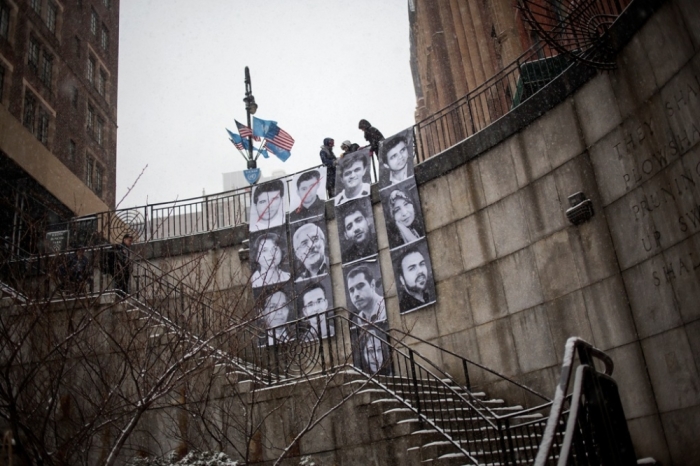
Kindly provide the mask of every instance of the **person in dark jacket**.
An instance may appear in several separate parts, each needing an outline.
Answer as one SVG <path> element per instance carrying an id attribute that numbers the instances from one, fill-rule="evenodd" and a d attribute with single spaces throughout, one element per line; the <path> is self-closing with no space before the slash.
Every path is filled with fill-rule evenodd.
<path id="1" fill-rule="evenodd" d="M 363 131 L 365 140 L 369 143 L 370 149 L 370 157 L 372 161 L 372 167 L 375 181 L 377 179 L 377 175 L 375 165 L 375 156 L 378 155 L 379 149 L 379 144 L 384 138 L 383 134 L 376 128 L 371 125 L 369 121 L 362 119 L 358 123 L 358 128 Z"/>
<path id="2" fill-rule="evenodd" d="M 130 248 L 134 237 L 127 233 L 123 238 L 122 243 L 116 246 L 115 250 L 114 265 L 114 278 L 117 289 L 120 290 L 126 294 L 129 294 L 129 284 L 131 272 L 131 252 Z"/>
<path id="3" fill-rule="evenodd" d="M 333 152 L 334 142 L 333 138 L 325 138 L 321 147 L 320 156 L 323 165 L 327 167 L 326 189 L 328 195 L 328 199 L 334 197 L 336 172 L 335 168 L 337 159 Z"/>

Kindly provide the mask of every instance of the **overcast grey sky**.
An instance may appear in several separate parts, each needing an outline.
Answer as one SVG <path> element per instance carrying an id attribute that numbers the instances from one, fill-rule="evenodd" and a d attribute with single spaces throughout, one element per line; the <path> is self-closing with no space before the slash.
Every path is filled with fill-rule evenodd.
<path id="1" fill-rule="evenodd" d="M 366 118 L 387 136 L 412 125 L 415 101 L 409 63 L 409 36 L 407 0 L 200 0 L 122 0 L 120 10 L 117 175 L 117 202 L 121 199 L 147 164 L 146 172 L 120 207 L 182 199 L 223 191 L 222 173 L 245 169 L 245 161 L 229 141 L 224 128 L 235 130 L 234 118 L 245 124 L 244 93 L 244 66 L 250 66 L 253 92 L 259 107 L 256 117 L 275 121 L 296 139 L 291 158 L 285 164 L 275 158 L 258 160 L 264 176 L 280 168 L 290 174 L 320 163 L 319 152 L 323 137 L 334 137 L 337 146 L 346 139 L 365 144 L 356 122 Z"/>

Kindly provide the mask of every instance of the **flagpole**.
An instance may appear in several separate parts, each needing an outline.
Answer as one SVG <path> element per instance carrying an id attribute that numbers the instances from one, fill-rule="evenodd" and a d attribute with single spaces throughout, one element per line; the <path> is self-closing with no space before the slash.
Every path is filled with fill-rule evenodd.
<path id="1" fill-rule="evenodd" d="M 248 128 L 252 128 L 251 123 L 251 115 L 257 111 L 257 105 L 252 94 L 252 87 L 249 69 L 246 65 L 245 70 L 245 85 L 246 89 L 244 101 L 246 105 L 245 107 L 247 116 L 247 124 Z M 248 147 L 248 152 L 247 165 L 248 169 L 253 169 L 257 168 L 256 158 L 253 157 L 253 138 L 252 133 L 248 137 L 249 144 Z"/>

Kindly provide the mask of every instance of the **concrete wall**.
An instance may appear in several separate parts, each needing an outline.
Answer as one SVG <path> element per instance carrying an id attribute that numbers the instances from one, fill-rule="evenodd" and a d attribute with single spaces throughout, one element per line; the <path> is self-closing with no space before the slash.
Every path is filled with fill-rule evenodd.
<path id="1" fill-rule="evenodd" d="M 375 191 L 373 198 L 390 326 L 404 329 L 551 395 L 556 384 L 566 338 L 577 334 L 608 353 L 616 363 L 615 373 L 638 456 L 653 456 L 665 464 L 700 464 L 700 444 L 695 441 L 700 425 L 700 233 L 700 11 L 693 0 L 667 1 L 634 36 L 618 56 L 618 70 L 595 75 L 575 69 L 537 96 L 480 134 L 416 167 L 438 295 L 437 304 L 400 316 L 382 213 Z M 576 227 L 567 221 L 568 196 L 581 190 L 592 201 L 596 215 L 588 222 Z M 336 221 L 328 221 L 336 305 L 345 306 Z M 654 1 L 636 2 L 631 8 L 636 21 L 651 13 Z M 489 384 L 492 380 L 476 375 L 476 383 Z M 500 386 L 490 383 L 490 391 L 499 392 Z"/>

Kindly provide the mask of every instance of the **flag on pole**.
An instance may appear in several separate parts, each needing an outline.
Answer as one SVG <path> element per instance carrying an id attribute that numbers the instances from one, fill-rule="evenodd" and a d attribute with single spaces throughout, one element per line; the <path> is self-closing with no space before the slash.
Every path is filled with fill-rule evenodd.
<path id="1" fill-rule="evenodd" d="M 259 141 L 261 140 L 258 136 L 254 135 L 250 127 L 244 125 L 236 120 L 234 120 L 237 126 L 240 136 L 244 138 L 247 138 L 252 136 L 254 140 Z"/>
<path id="2" fill-rule="evenodd" d="M 266 139 L 265 146 L 268 151 L 273 153 L 276 156 L 282 161 L 286 161 L 290 157 L 291 153 L 287 150 L 276 145 L 270 139 Z"/>
<path id="3" fill-rule="evenodd" d="M 265 138 L 274 145 L 287 151 L 291 151 L 295 141 L 286 131 L 277 126 L 277 124 L 272 124 L 265 135 Z"/>
<path id="4" fill-rule="evenodd" d="M 252 129 L 253 135 L 263 138 L 265 138 L 268 131 L 269 131 L 270 127 L 277 124 L 277 122 L 269 120 L 264 120 L 254 117 L 253 118 L 253 127 Z"/>
<path id="5" fill-rule="evenodd" d="M 231 142 L 236 146 L 236 148 L 242 151 L 246 149 L 247 143 L 248 141 L 243 139 L 239 134 L 234 133 L 228 129 L 226 129 L 230 137 Z M 244 146 L 244 142 L 245 140 L 245 144 Z"/>

